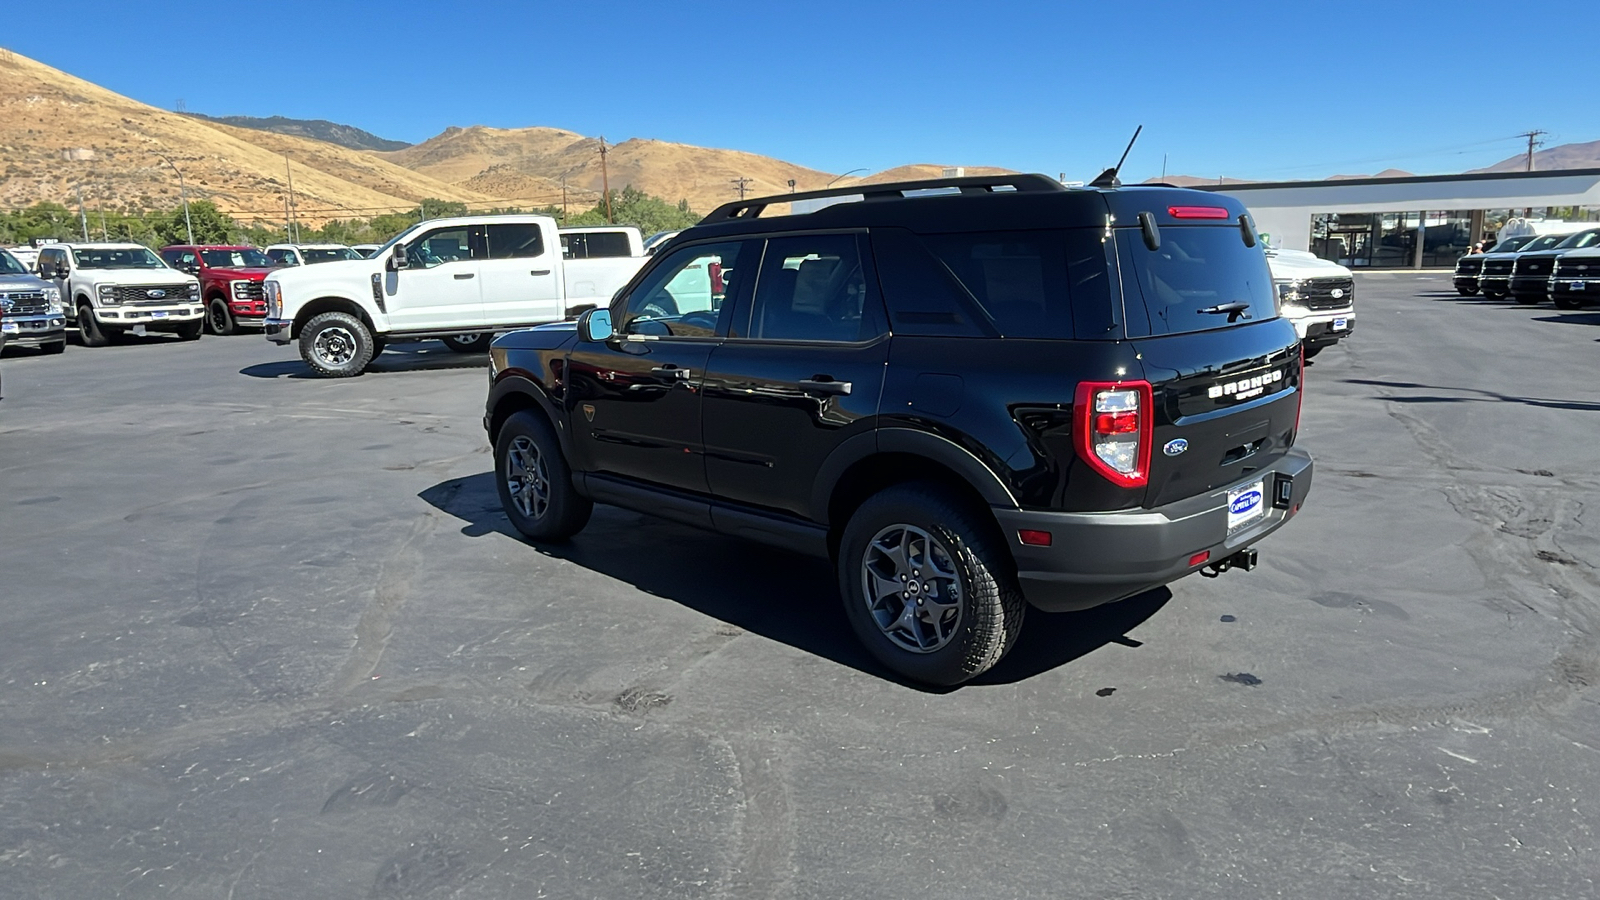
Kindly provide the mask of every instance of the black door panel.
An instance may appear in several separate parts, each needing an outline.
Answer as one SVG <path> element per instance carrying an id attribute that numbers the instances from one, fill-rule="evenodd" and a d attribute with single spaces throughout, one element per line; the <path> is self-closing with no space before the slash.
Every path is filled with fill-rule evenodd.
<path id="1" fill-rule="evenodd" d="M 579 343 L 568 360 L 568 409 L 578 470 L 626 477 L 702 494 L 707 490 L 701 438 L 701 382 L 714 342 L 701 341 L 619 339 L 603 344 Z"/>

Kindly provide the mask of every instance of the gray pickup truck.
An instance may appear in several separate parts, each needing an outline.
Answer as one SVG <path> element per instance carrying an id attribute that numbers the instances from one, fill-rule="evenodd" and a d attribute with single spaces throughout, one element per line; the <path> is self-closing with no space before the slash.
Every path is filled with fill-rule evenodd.
<path id="1" fill-rule="evenodd" d="M 39 347 L 46 353 L 59 353 L 64 350 L 66 337 L 65 317 L 58 288 L 33 275 L 25 265 L 7 251 L 0 249 L 0 329 L 6 345 Z"/>

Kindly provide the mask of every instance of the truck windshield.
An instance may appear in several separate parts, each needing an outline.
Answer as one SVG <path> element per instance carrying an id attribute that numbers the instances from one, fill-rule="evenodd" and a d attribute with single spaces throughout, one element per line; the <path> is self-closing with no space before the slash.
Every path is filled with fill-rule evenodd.
<path id="1" fill-rule="evenodd" d="M 364 259 L 364 257 L 351 248 L 345 247 L 338 248 L 303 248 L 300 252 L 305 264 L 311 264 L 335 261 Z"/>
<path id="2" fill-rule="evenodd" d="M 274 262 L 263 253 L 253 248 L 235 248 L 229 249 L 200 250 L 200 255 L 208 267 L 228 268 L 247 267 L 271 267 Z"/>
<path id="3" fill-rule="evenodd" d="M 1535 236 L 1528 235 L 1511 237 L 1501 241 L 1493 247 L 1488 252 L 1515 252 L 1533 240 Z"/>
<path id="4" fill-rule="evenodd" d="M 1535 238 L 1512 252 L 1535 252 L 1553 248 L 1567 236 L 1561 235 L 1543 235 Z"/>
<path id="5" fill-rule="evenodd" d="M 1594 246 L 1600 239 L 1600 231 L 1584 231 L 1569 236 L 1553 248 L 1562 250 L 1573 249 L 1579 249 Z"/>
<path id="6" fill-rule="evenodd" d="M 155 269 L 164 268 L 165 264 L 151 251 L 142 247 L 132 248 L 75 248 L 71 251 L 76 259 L 78 267 L 92 269 L 127 269 L 146 268 Z"/>
<path id="7" fill-rule="evenodd" d="M 13 256 L 8 252 L 0 249 L 0 275 L 27 275 L 31 273 Z"/>

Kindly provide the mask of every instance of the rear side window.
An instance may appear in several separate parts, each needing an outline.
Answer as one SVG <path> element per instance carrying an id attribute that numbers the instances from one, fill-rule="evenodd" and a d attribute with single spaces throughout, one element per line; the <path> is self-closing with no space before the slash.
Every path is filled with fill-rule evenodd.
<path id="1" fill-rule="evenodd" d="M 1117 238 L 1129 336 L 1179 334 L 1224 327 L 1233 324 L 1268 320 L 1278 315 L 1270 275 L 1263 249 L 1244 246 L 1238 225 L 1220 226 L 1163 226 L 1160 230 L 1160 247 L 1149 251 L 1138 229 L 1118 229 Z M 1244 304 L 1231 312 L 1229 304 Z"/>
<path id="2" fill-rule="evenodd" d="M 1068 285 L 1065 239 L 1058 230 L 923 235 L 923 241 L 990 316 L 1002 336 L 1029 338 L 1072 338 L 1073 334 L 1071 301 Z"/>
<path id="3" fill-rule="evenodd" d="M 874 258 L 889 310 L 892 331 L 896 334 L 951 337 L 978 337 L 990 334 L 982 315 L 960 285 L 912 232 L 896 228 L 874 228 L 871 234 Z"/>
<path id="4" fill-rule="evenodd" d="M 632 248 L 626 232 L 581 232 L 561 235 L 564 258 L 574 259 L 630 257 Z"/>
<path id="5" fill-rule="evenodd" d="M 488 224 L 487 229 L 488 259 L 535 258 L 544 255 L 541 227 L 536 223 L 505 223 L 503 224 Z"/>

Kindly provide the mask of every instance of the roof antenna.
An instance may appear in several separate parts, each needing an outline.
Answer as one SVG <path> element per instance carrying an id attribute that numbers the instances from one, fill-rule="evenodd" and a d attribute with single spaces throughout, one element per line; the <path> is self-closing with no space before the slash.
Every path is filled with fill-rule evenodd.
<path id="1" fill-rule="evenodd" d="M 1090 187 L 1103 188 L 1111 188 L 1118 187 L 1121 183 L 1118 179 L 1118 174 L 1134 144 L 1142 131 L 1142 124 L 1136 128 L 1134 134 L 1116 166 L 1105 170 L 1090 183 Z"/>

